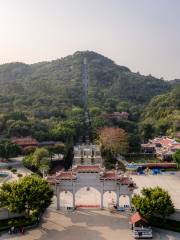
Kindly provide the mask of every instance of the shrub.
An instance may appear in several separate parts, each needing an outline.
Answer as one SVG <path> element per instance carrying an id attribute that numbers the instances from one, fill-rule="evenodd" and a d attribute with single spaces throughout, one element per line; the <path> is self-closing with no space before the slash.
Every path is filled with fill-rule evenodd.
<path id="1" fill-rule="evenodd" d="M 12 173 L 16 173 L 17 171 L 17 169 L 16 168 L 12 168 L 11 171 Z"/>

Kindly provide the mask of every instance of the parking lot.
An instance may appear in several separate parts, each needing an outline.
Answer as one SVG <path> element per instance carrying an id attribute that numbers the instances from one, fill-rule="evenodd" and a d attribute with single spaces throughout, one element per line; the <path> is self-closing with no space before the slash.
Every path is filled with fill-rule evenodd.
<path id="1" fill-rule="evenodd" d="M 136 193 L 139 193 L 143 187 L 154 187 L 158 186 L 168 191 L 171 197 L 173 202 L 176 209 L 180 209 L 180 172 L 175 172 L 174 175 L 173 175 L 169 173 L 161 175 L 139 175 L 141 176 L 136 175 L 132 175 L 133 180 L 134 180 L 138 187 L 139 188 L 134 191 Z"/>

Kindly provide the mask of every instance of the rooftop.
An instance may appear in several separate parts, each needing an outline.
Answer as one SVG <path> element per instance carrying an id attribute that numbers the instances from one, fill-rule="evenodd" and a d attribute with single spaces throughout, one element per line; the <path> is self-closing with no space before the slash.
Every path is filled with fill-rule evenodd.
<path id="1" fill-rule="evenodd" d="M 76 172 L 100 172 L 101 170 L 101 169 L 100 165 L 79 165 L 75 166 L 72 170 Z"/>
<path id="2" fill-rule="evenodd" d="M 12 142 L 17 144 L 21 146 L 37 145 L 38 145 L 38 141 L 34 138 L 33 138 L 30 136 L 26 137 L 14 138 L 12 138 Z"/>
<path id="3" fill-rule="evenodd" d="M 135 224 L 136 223 L 140 221 L 142 221 L 147 224 L 148 222 L 145 218 L 141 216 L 139 212 L 137 212 L 131 216 L 131 223 Z"/>
<path id="4" fill-rule="evenodd" d="M 132 183 L 132 179 L 128 178 L 130 177 L 120 175 L 116 170 L 108 171 L 107 171 L 99 165 L 78 165 L 68 171 L 60 171 L 53 175 L 49 176 L 47 178 L 50 183 L 55 183 L 59 181 L 60 180 L 74 180 L 77 178 L 77 174 L 80 173 L 99 173 L 99 179 L 102 180 L 116 180 L 122 184 L 123 185 L 128 185 Z"/>

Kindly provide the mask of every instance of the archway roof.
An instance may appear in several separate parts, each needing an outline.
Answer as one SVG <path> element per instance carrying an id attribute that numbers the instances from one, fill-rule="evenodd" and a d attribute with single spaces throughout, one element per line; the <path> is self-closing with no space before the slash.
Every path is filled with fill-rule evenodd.
<path id="1" fill-rule="evenodd" d="M 62 171 L 58 172 L 54 175 L 50 176 L 47 177 L 48 182 L 52 184 L 58 183 L 59 181 L 64 180 L 76 180 L 79 173 L 87 173 L 91 174 L 95 173 L 99 173 L 99 180 L 115 180 L 119 182 L 119 183 L 123 185 L 127 185 L 132 184 L 132 179 L 126 176 L 123 176 L 119 174 L 116 170 L 107 171 L 99 165 L 76 165 L 78 166 L 74 166 L 71 170 L 67 171 Z"/>

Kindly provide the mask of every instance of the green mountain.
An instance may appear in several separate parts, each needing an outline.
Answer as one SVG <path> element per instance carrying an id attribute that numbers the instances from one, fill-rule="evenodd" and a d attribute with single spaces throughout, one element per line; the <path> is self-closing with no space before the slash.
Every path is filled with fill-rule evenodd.
<path id="1" fill-rule="evenodd" d="M 1 103 L 1 112 L 23 110 L 27 110 L 33 105 L 34 111 L 44 107 L 51 107 L 45 110 L 46 115 L 53 115 L 52 108 L 56 108 L 57 104 L 59 112 L 59 106 L 82 106 L 82 66 L 83 58 L 86 57 L 88 62 L 90 83 L 89 88 L 89 101 L 90 105 L 98 105 L 102 107 L 102 102 L 105 109 L 112 105 L 116 108 L 120 101 L 126 101 L 135 104 L 146 104 L 152 97 L 162 93 L 170 89 L 171 87 L 169 83 L 151 76 L 143 76 L 137 73 L 133 73 L 126 67 L 117 65 L 109 59 L 97 53 L 88 51 L 86 52 L 77 52 L 71 56 L 66 57 L 61 59 L 49 62 L 45 62 L 29 65 L 21 63 L 15 63 L 5 64 L 0 66 L 0 93 L 3 104 L 3 107 Z"/>
<path id="2" fill-rule="evenodd" d="M 144 110 L 142 114 L 142 125 L 148 125 L 151 129 L 151 134 L 160 135 L 171 135 L 174 137 L 176 136 L 176 132 L 180 132 L 180 86 L 178 86 L 169 92 L 165 94 L 159 95 L 153 98 Z"/>
<path id="3" fill-rule="evenodd" d="M 83 102 L 82 65 L 85 56 L 88 62 L 89 82 L 89 110 L 93 117 L 107 112 L 122 111 L 129 111 L 131 120 L 137 120 L 143 108 L 153 97 L 167 92 L 174 88 L 177 84 L 177 80 L 173 83 L 156 78 L 150 75 L 146 76 L 131 72 L 127 67 L 117 65 L 111 60 L 99 54 L 89 51 L 77 52 L 70 56 L 49 62 L 43 62 L 30 65 L 22 63 L 13 63 L 0 65 L 0 133 L 7 136 L 32 134 L 41 139 L 61 139 L 60 135 L 66 136 L 66 130 L 70 128 L 77 131 L 77 124 L 79 129 L 83 129 Z M 68 132 L 69 136 L 76 133 Z"/>

